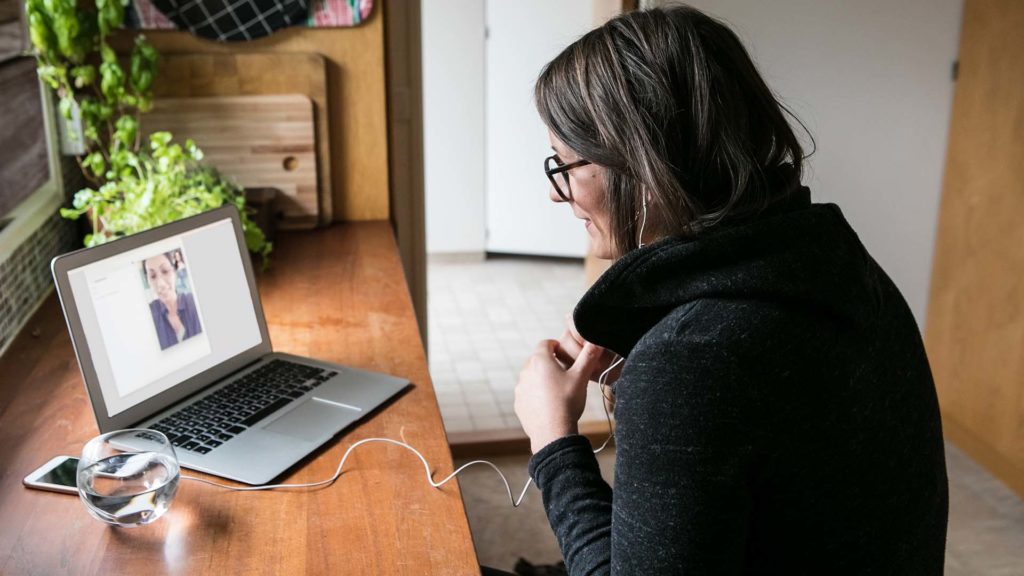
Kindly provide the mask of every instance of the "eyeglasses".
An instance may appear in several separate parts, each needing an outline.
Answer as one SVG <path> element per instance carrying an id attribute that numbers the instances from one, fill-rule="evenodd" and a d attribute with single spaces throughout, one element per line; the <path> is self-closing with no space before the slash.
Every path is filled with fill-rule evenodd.
<path id="1" fill-rule="evenodd" d="M 571 192 L 568 175 L 568 171 L 574 168 L 590 164 L 592 162 L 585 160 L 580 160 L 567 164 L 562 163 L 561 159 L 557 155 L 553 155 L 546 158 L 544 162 L 545 173 L 559 196 L 566 202 L 571 201 Z M 564 190 L 559 184 L 558 180 L 562 180 L 564 186 Z M 560 179 L 555 177 L 560 175 Z"/>

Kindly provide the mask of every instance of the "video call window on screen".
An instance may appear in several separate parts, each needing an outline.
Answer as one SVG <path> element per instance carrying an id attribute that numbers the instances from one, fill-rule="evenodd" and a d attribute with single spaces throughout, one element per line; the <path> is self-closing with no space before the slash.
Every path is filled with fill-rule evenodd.
<path id="1" fill-rule="evenodd" d="M 165 350 L 201 333 L 203 329 L 196 302 L 196 296 L 192 289 L 183 252 L 179 247 L 170 251 L 158 253 L 141 261 L 140 268 L 143 285 L 147 292 L 148 305 L 161 350 Z"/>
<path id="2" fill-rule="evenodd" d="M 262 336 L 243 261 L 244 256 L 230 218 L 180 234 L 161 239 L 70 270 L 68 276 L 99 385 L 102 389 L 108 415 L 114 416 L 259 344 Z"/>

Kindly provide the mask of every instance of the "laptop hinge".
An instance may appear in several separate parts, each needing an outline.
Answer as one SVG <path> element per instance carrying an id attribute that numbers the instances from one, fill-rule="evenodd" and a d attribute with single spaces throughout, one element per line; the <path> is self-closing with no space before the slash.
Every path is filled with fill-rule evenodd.
<path id="1" fill-rule="evenodd" d="M 226 381 L 234 379 L 238 374 L 247 370 L 265 359 L 267 355 L 264 355 L 242 366 L 228 374 L 212 382 L 175 403 L 133 424 L 136 428 L 143 422 L 153 419 L 155 416 L 175 411 L 181 407 L 190 403 L 197 396 L 204 393 Z"/>

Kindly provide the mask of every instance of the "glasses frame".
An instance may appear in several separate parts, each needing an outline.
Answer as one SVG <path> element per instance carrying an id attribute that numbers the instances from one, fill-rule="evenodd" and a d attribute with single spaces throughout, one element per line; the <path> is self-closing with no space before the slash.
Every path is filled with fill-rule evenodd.
<path id="1" fill-rule="evenodd" d="M 591 164 L 588 160 L 580 160 L 567 164 L 563 164 L 557 154 L 544 158 L 544 171 L 556 192 L 564 201 L 568 202 L 572 199 L 568 176 L 565 173 L 574 168 Z M 563 191 L 556 180 L 555 175 L 563 174 L 566 191 Z M 552 161 L 557 165 L 553 169 L 549 165 Z"/>

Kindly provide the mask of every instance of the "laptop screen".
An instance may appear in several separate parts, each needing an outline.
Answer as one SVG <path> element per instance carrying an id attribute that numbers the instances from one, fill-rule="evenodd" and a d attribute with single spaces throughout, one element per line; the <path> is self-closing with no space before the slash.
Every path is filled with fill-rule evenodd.
<path id="1" fill-rule="evenodd" d="M 165 238 L 68 271 L 68 278 L 108 415 L 113 417 L 166 390 L 261 343 L 261 334 L 232 220 L 225 218 L 171 237 Z"/>

